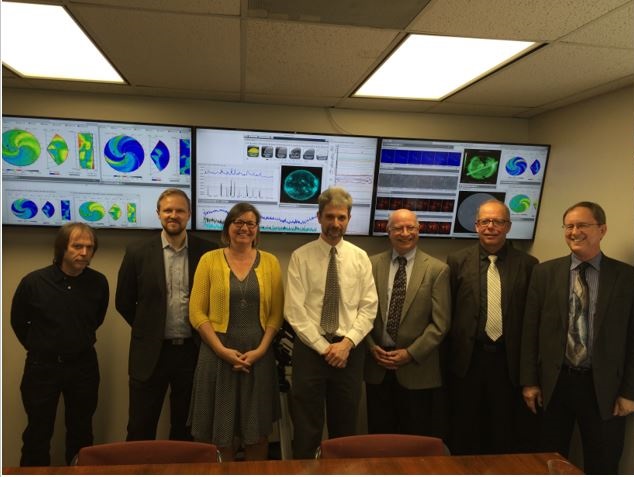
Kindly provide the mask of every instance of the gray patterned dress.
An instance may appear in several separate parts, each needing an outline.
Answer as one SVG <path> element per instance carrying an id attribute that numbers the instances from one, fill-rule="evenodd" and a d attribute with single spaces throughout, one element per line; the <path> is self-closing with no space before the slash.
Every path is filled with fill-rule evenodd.
<path id="1" fill-rule="evenodd" d="M 210 442 L 224 448 L 232 445 L 234 437 L 239 438 L 244 445 L 254 444 L 272 432 L 273 423 L 280 418 L 280 399 L 273 351 L 270 346 L 265 355 L 253 365 L 250 373 L 232 371 L 231 365 L 218 357 L 208 345 L 202 342 L 194 378 L 189 420 L 193 437 L 197 441 Z M 257 348 L 264 334 L 259 319 L 259 303 L 260 291 L 257 277 L 253 268 L 259 266 L 259 252 L 253 267 L 242 282 L 231 271 L 230 278 L 230 316 L 227 333 L 216 333 L 224 346 L 244 352 Z"/>

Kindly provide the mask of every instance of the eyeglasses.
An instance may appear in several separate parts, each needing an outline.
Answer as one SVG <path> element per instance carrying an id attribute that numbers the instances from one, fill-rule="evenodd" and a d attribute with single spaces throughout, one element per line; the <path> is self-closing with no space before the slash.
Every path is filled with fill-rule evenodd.
<path id="1" fill-rule="evenodd" d="M 251 221 L 236 220 L 232 223 L 239 229 L 246 225 L 249 230 L 251 230 L 255 229 L 258 225 L 255 221 Z"/>
<path id="2" fill-rule="evenodd" d="M 501 219 L 478 219 L 480 220 L 476 220 L 476 224 L 483 227 L 486 227 L 492 224 L 496 227 L 502 227 L 506 224 L 511 222 L 509 220 Z"/>
<path id="3" fill-rule="evenodd" d="M 419 230 L 419 226 L 409 225 L 408 226 L 392 227 L 391 226 L 389 230 L 396 233 L 401 233 L 404 231 L 411 233 Z"/>
<path id="4" fill-rule="evenodd" d="M 603 224 L 593 223 L 579 223 L 577 224 L 563 224 L 562 227 L 565 231 L 571 231 L 575 228 L 580 231 L 583 231 L 588 229 L 589 227 L 602 225 Z"/>

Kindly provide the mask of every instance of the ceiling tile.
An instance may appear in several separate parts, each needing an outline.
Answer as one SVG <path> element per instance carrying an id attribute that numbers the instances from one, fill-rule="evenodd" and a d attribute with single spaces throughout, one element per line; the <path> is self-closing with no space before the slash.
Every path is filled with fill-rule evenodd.
<path id="1" fill-rule="evenodd" d="M 632 1 L 621 8 L 617 9 L 572 33 L 564 37 L 562 41 L 620 48 L 627 48 L 634 49 L 634 1 Z"/>
<path id="2" fill-rule="evenodd" d="M 545 47 L 484 79 L 445 100 L 449 103 L 461 103 L 524 107 L 537 107 L 575 94 L 596 86 L 634 74 L 634 63 L 631 51 L 627 50 L 573 45 L 561 43 Z"/>
<path id="3" fill-rule="evenodd" d="M 604 14 L 621 5 L 626 4 L 627 0 L 501 0 L 439 0 L 433 2 L 413 21 L 408 30 L 412 32 L 484 38 L 548 41 L 556 39 L 576 29 L 597 17 Z"/>
<path id="4" fill-rule="evenodd" d="M 165 88 L 212 90 L 230 92 L 239 90 L 240 82 L 240 20 L 236 18 L 188 14 L 165 13 L 92 6 L 76 6 L 72 9 L 91 36 L 124 77 L 134 86 L 153 86 Z"/>
<path id="5" fill-rule="evenodd" d="M 139 9 L 149 11 L 154 11 L 178 13 L 191 13 L 206 14 L 229 15 L 240 15 L 240 0 L 180 0 L 176 1 L 172 0 L 70 0 L 69 4 L 100 5 L 114 7 L 119 7 L 127 9 Z"/>
<path id="6" fill-rule="evenodd" d="M 432 106 L 428 112 L 432 113 L 472 115 L 485 116 L 513 117 L 525 111 L 526 107 L 514 107 L 489 105 L 453 103 L 441 102 Z"/>
<path id="7" fill-rule="evenodd" d="M 249 19 L 247 25 L 247 45 L 245 94 L 269 94 L 287 96 L 313 97 L 317 96 L 340 97 L 347 95 L 361 81 L 385 50 L 396 37 L 397 32 L 390 30 L 310 24 L 301 24 L 293 22 L 277 22 Z"/>
<path id="8" fill-rule="evenodd" d="M 346 108 L 370 110 L 394 111 L 413 112 L 424 112 L 429 110 L 436 104 L 429 101 L 401 100 L 378 98 L 366 98 L 348 97 L 340 100 L 336 106 L 339 108 Z"/>

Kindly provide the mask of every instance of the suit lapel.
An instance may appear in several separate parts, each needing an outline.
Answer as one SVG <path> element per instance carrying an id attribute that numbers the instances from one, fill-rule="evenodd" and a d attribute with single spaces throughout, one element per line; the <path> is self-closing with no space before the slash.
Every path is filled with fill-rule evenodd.
<path id="1" fill-rule="evenodd" d="M 387 292 L 389 285 L 389 271 L 391 255 L 391 250 L 382 255 L 377 263 L 377 283 L 379 284 L 379 288 L 378 292 L 380 296 L 380 318 L 387 320 L 388 307 L 387 298 Z"/>
<path id="2" fill-rule="evenodd" d="M 154 242 L 154 246 L 151 251 L 151 255 L 155 258 L 151 261 L 157 264 L 157 275 L 156 279 L 160 290 L 163 296 L 166 296 L 166 278 L 164 256 L 161 237 L 159 236 L 158 240 Z"/>
<path id="3" fill-rule="evenodd" d="M 427 261 L 428 261 L 427 257 L 421 251 L 417 249 L 416 252 L 410 278 L 408 282 L 405 299 L 401 316 L 401 322 L 406 315 L 423 281 L 428 269 Z"/>
<path id="4" fill-rule="evenodd" d="M 516 256 L 513 249 L 507 245 L 507 251 L 506 255 L 507 265 L 504 272 L 508 275 L 504 279 L 502 285 L 502 300 L 503 322 L 508 314 L 508 307 L 510 302 L 512 292 L 515 288 L 515 284 L 518 276 L 519 269 L 516 265 Z"/>
<path id="5" fill-rule="evenodd" d="M 466 260 L 466 268 L 469 274 L 467 278 L 472 287 L 472 292 L 477 312 L 475 316 L 479 315 L 480 305 L 480 251 L 479 244 L 476 244 Z"/>
<path id="6" fill-rule="evenodd" d="M 593 336 L 595 340 L 598 335 L 598 333 L 604 318 L 607 314 L 610 301 L 611 292 L 616 289 L 618 277 L 613 267 L 613 262 L 607 257 L 603 256 L 601 261 L 600 268 L 596 307 L 594 319 L 594 327 Z"/>
<path id="7" fill-rule="evenodd" d="M 569 303 L 570 293 L 569 289 L 570 269 L 570 265 L 571 261 L 570 256 L 562 260 L 555 272 L 552 283 L 558 291 L 559 314 L 561 318 L 561 327 L 565 334 L 567 332 L 569 309 Z"/>

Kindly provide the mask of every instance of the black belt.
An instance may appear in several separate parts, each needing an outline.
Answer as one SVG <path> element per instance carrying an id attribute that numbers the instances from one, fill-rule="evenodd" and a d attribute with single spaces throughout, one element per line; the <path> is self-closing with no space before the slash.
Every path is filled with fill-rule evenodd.
<path id="1" fill-rule="evenodd" d="M 475 344 L 477 348 L 485 352 L 489 353 L 493 353 L 497 352 L 504 351 L 505 347 L 504 342 L 492 342 L 476 341 Z"/>
<path id="2" fill-rule="evenodd" d="M 27 358 L 33 361 L 43 363 L 74 363 L 84 361 L 88 358 L 95 355 L 94 347 L 87 350 L 74 353 L 60 353 L 36 351 L 28 351 Z"/>
<path id="3" fill-rule="evenodd" d="M 332 336 L 324 335 L 324 338 L 331 344 L 340 342 L 346 337 L 344 336 Z"/>
<path id="4" fill-rule="evenodd" d="M 381 346 L 382 349 L 387 352 L 393 351 L 397 348 L 394 346 Z"/>
<path id="5" fill-rule="evenodd" d="M 182 346 L 188 344 L 192 341 L 191 337 L 187 338 L 176 338 L 164 339 L 163 342 L 165 345 L 174 346 Z"/>
<path id="6" fill-rule="evenodd" d="M 591 375 L 592 373 L 592 368 L 588 367 L 576 367 L 565 365 L 562 366 L 562 371 L 567 374 L 570 375 L 578 375 L 576 376 Z"/>

